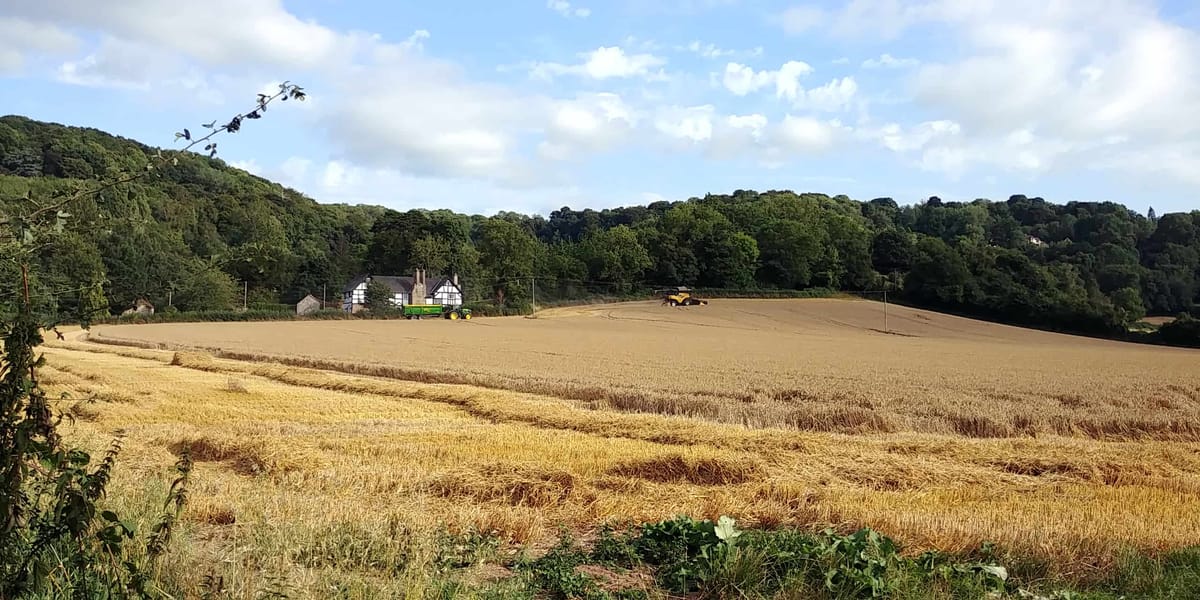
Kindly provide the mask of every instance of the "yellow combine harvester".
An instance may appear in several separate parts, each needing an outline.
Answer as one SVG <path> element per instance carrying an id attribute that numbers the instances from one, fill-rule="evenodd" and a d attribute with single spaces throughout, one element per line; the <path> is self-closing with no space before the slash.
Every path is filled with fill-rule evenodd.
<path id="1" fill-rule="evenodd" d="M 662 297 L 662 304 L 672 306 L 707 305 L 709 301 L 693 297 L 689 288 L 680 286 L 680 287 L 661 289 L 656 291 L 656 294 Z"/>

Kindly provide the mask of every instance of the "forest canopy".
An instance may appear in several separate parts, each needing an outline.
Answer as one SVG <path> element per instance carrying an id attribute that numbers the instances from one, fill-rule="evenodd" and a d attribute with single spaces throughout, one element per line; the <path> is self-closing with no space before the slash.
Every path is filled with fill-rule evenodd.
<path id="1" fill-rule="evenodd" d="M 33 286 L 65 307 L 101 304 L 117 314 L 140 298 L 182 310 L 219 310 L 241 303 L 291 303 L 310 293 L 336 300 L 344 283 L 359 273 L 406 274 L 417 268 L 460 275 L 469 300 L 517 305 L 528 302 L 530 277 L 550 291 L 618 294 L 675 285 L 736 290 L 888 290 L 912 304 L 1006 322 L 1088 333 L 1120 332 L 1147 314 L 1173 315 L 1195 311 L 1200 297 L 1200 212 L 1144 215 L 1114 202 L 1055 203 L 1019 194 L 997 201 L 945 202 L 936 197 L 904 207 L 889 197 L 858 201 L 839 195 L 751 190 L 602 210 L 561 208 L 545 216 L 503 212 L 490 216 L 434 210 L 322 204 L 298 192 L 234 168 L 219 159 L 192 154 L 154 176 L 109 190 L 75 206 L 59 244 L 40 256 L 42 278 Z M 93 129 L 61 126 L 9 115 L 0 119 L 0 211 L 13 212 L 26 200 L 142 168 L 156 149 Z"/>

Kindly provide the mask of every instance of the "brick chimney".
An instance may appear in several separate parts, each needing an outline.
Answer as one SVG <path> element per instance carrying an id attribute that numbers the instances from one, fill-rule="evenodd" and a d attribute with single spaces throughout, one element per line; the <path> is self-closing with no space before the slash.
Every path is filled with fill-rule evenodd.
<path id="1" fill-rule="evenodd" d="M 457 287 L 459 287 L 459 281 L 458 274 L 454 273 L 451 280 L 453 284 Z"/>
<path id="2" fill-rule="evenodd" d="M 414 277 L 411 295 L 411 304 L 426 304 L 426 292 L 425 273 L 423 269 L 416 269 Z"/>

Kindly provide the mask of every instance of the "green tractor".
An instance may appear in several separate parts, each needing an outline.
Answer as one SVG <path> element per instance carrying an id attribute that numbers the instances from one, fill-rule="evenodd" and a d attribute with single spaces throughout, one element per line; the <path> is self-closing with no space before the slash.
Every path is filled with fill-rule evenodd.
<path id="1" fill-rule="evenodd" d="M 442 318 L 452 320 L 470 320 L 472 312 L 471 309 L 456 306 L 437 304 L 421 305 L 423 304 L 409 304 L 403 306 L 403 316 L 407 319 L 438 318 Z"/>

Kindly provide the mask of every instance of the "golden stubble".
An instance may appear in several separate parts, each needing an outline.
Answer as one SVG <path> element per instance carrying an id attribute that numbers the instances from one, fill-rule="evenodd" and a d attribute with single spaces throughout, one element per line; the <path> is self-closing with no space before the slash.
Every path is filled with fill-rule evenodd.
<path id="1" fill-rule="evenodd" d="M 870 525 L 901 541 L 908 550 L 969 550 L 988 540 L 1069 577 L 1092 577 L 1106 569 L 1123 547 L 1156 552 L 1200 541 L 1200 445 L 1186 434 L 1196 401 L 1177 391 L 1168 409 L 1145 400 L 1173 389 L 1195 390 L 1194 374 L 1178 370 L 1186 353 L 998 328 L 1003 352 L 1053 343 L 1057 366 L 1077 362 L 1060 376 L 1041 370 L 998 381 L 993 373 L 965 382 L 962 365 L 946 367 L 927 352 L 897 356 L 887 344 L 911 338 L 867 332 L 858 336 L 886 346 L 857 355 L 858 369 L 835 370 L 801 392 L 788 370 L 766 380 L 756 364 L 753 385 L 732 386 L 746 360 L 735 345 L 749 339 L 732 333 L 722 349 L 688 341 L 674 320 L 644 326 L 673 339 L 679 353 L 657 355 L 639 341 L 620 347 L 604 341 L 627 367 L 618 373 L 579 364 L 569 373 L 529 368 L 546 389 L 532 394 L 529 381 L 515 376 L 525 353 L 508 349 L 529 343 L 543 319 L 478 319 L 525 333 L 525 339 L 485 337 L 479 345 L 496 344 L 494 350 L 442 361 L 446 371 L 425 371 L 420 352 L 442 353 L 429 338 L 408 363 L 403 352 L 376 353 L 374 362 L 324 362 L 295 352 L 291 365 L 219 358 L 205 352 L 157 350 L 74 341 L 50 343 L 42 381 L 55 393 L 69 393 L 62 407 L 75 415 L 74 436 L 98 448 L 119 431 L 126 437 L 109 501 L 151 519 L 177 453 L 187 449 L 198 463 L 183 538 L 168 567 L 178 581 L 195 583 L 208 571 L 224 574 L 246 595 L 276 575 L 303 589 L 315 590 L 353 574 L 374 590 L 418 590 L 429 552 L 405 543 L 439 529 L 490 531 L 515 543 L 546 544 L 562 525 L 585 534 L 603 523 L 635 523 L 684 513 L 700 517 L 733 516 L 746 525 L 856 528 Z M 639 386 L 664 398 L 686 399 L 686 389 L 710 385 L 720 393 L 699 400 L 741 412 L 779 404 L 801 419 L 742 423 L 720 411 L 693 417 L 664 414 L 660 405 L 612 407 L 609 399 L 590 400 L 560 393 L 554 382 L 621 391 Z M 988 335 L 968 331 L 921 342 L 968 346 L 963 362 L 998 356 L 991 325 L 975 324 Z M 616 323 L 604 311 L 639 319 L 659 308 L 634 305 L 552 315 L 544 321 Z M 430 336 L 468 323 L 333 323 L 322 347 L 350 343 L 330 333 L 339 327 L 414 326 L 412 336 Z M 906 390 L 929 390 L 904 402 L 870 387 L 892 381 L 882 364 L 905 363 Z M 1117 378 L 1144 367 L 1160 378 L 1119 402 L 1132 388 Z M 673 365 L 708 352 L 709 372 L 683 378 Z M 141 326 L 111 330 L 150 346 L 155 329 Z M 827 353 L 847 350 L 831 332 L 814 327 Z M 1117 433 L 1077 426 L 1126 419 Z M 562 339 L 549 336 L 538 352 L 569 351 Z M 793 311 L 787 303 L 749 303 L 745 309 Z M 452 373 L 485 381 L 416 377 L 411 374 Z M 1020 432 L 1010 425 L 1019 415 L 1041 425 Z M 771 397 L 750 401 L 731 397 L 736 388 Z M 202 329 L 174 324 L 183 340 Z M 299 323 L 272 323 L 283 337 Z M 636 359 L 657 365 L 651 372 L 631 366 Z M 1054 414 L 1076 426 L 1054 429 Z M 822 314 L 820 305 L 802 302 L 806 313 Z M 998 398 L 985 407 L 973 393 Z M 364 558 L 405 568 L 356 563 Z M 1009 431 L 981 431 L 1008 422 Z M 695 321 L 694 330 L 718 328 Z"/>
<path id="2" fill-rule="evenodd" d="M 91 334 L 94 340 L 139 346 L 205 350 L 229 358 L 264 361 L 430 383 L 454 383 L 557 397 L 593 408 L 694 417 L 741 425 L 845 433 L 920 432 L 987 438 L 1054 434 L 1106 440 L 1200 441 L 1200 352 L 1044 333 L 890 305 L 885 334 L 880 303 L 840 300 L 715 300 L 707 307 L 669 308 L 650 302 L 549 310 L 534 318 L 479 319 L 468 322 L 432 321 L 324 321 L 252 323 L 199 323 L 101 327 Z"/>

